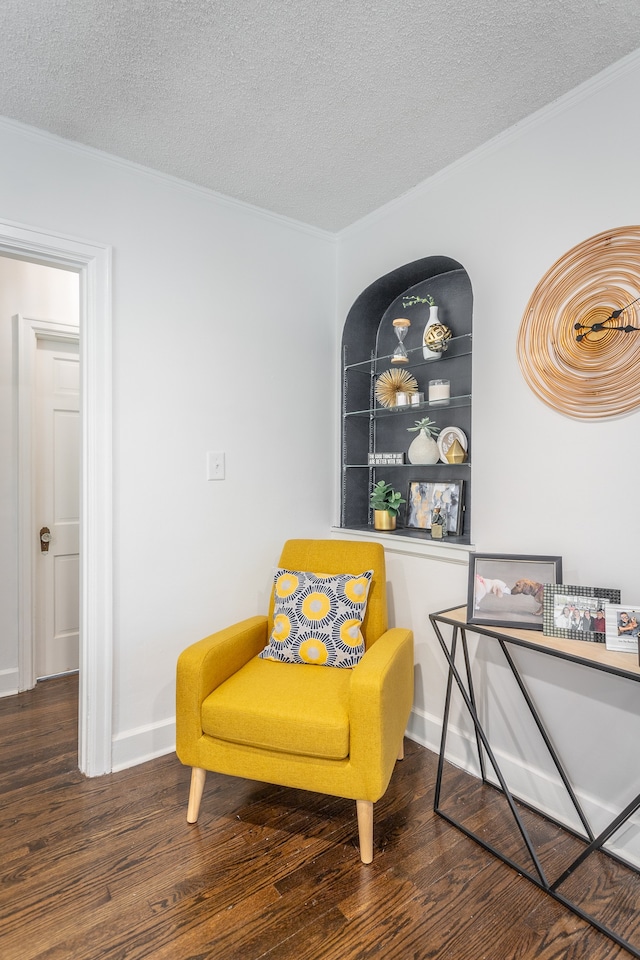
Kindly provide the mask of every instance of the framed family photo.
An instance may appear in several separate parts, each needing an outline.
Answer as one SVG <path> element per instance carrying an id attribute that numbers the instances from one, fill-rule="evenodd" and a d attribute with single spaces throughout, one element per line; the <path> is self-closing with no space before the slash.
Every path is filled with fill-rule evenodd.
<path id="1" fill-rule="evenodd" d="M 543 630 L 544 596 L 545 584 L 556 584 L 562 581 L 562 557 L 555 556 L 481 554 L 470 554 L 467 611 L 467 621 L 471 623 L 539 630 Z"/>
<path id="2" fill-rule="evenodd" d="M 430 530 L 432 525 L 432 518 L 436 510 L 444 517 L 447 534 L 453 536 L 458 536 L 462 533 L 463 515 L 463 480 L 458 480 L 442 482 L 410 481 L 407 496 L 406 517 L 405 526 L 426 530 Z"/>
<path id="3" fill-rule="evenodd" d="M 640 629 L 640 605 L 633 606 L 610 604 L 607 608 L 605 613 L 606 623 L 606 648 L 610 650 L 633 653 L 637 658 Z"/>
<path id="4" fill-rule="evenodd" d="M 559 584 L 545 586 L 544 597 L 543 631 L 546 636 L 562 637 L 594 642 L 605 642 L 606 625 L 605 614 L 608 604 L 616 604 L 620 602 L 620 590 L 594 587 Z"/>

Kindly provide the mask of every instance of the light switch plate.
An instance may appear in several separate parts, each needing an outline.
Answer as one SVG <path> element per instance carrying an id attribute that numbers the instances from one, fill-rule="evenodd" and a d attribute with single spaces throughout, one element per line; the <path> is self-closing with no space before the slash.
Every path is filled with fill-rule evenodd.
<path id="1" fill-rule="evenodd" d="M 208 451 L 206 458 L 206 470 L 207 480 L 224 480 L 225 476 L 225 453 L 222 451 Z"/>

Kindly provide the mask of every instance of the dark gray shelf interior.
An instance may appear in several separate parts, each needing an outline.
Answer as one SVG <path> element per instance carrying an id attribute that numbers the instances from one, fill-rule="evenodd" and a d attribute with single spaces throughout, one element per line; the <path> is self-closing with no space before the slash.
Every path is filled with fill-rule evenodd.
<path id="1" fill-rule="evenodd" d="M 343 371 L 342 402 L 341 527 L 355 529 L 366 528 L 372 521 L 369 505 L 369 494 L 374 483 L 381 479 L 391 483 L 406 496 L 409 482 L 416 480 L 432 481 L 462 479 L 464 484 L 464 519 L 462 535 L 449 541 L 469 544 L 471 525 L 471 472 L 469 463 L 366 467 L 369 452 L 381 451 L 406 452 L 415 434 L 407 431 L 416 421 L 428 415 L 441 428 L 456 426 L 463 430 L 469 441 L 469 459 L 471 455 L 472 288 L 469 277 L 460 263 L 448 257 L 436 256 L 424 258 L 402 266 L 373 282 L 355 301 L 346 319 L 342 342 Z M 411 321 L 404 343 L 410 360 L 404 367 L 418 380 L 418 389 L 427 397 L 429 379 L 447 378 L 451 384 L 451 400 L 447 405 L 425 402 L 420 405 L 393 409 L 381 407 L 374 398 L 375 379 L 384 371 L 393 368 L 390 360 L 397 343 L 392 321 L 397 317 L 405 317 Z M 429 315 L 429 304 L 403 306 L 403 298 L 415 295 L 426 299 L 427 294 L 433 297 L 439 309 L 439 319 L 453 331 L 447 350 L 438 361 L 422 357 L 422 337 Z M 414 539 L 428 537 L 428 533 L 403 526 L 405 516 L 400 513 L 398 535 Z"/>

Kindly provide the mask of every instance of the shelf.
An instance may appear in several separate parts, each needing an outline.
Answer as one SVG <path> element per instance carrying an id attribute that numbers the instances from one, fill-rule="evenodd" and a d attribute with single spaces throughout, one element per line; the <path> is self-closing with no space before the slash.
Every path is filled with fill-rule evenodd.
<path id="1" fill-rule="evenodd" d="M 414 537 L 406 534 L 406 530 L 386 531 L 378 531 L 371 525 L 361 525 L 354 527 L 331 527 L 331 536 L 339 539 L 374 540 L 382 544 L 386 553 L 439 560 L 467 567 L 469 554 L 476 551 L 475 545 L 468 542 L 460 543 L 460 538 L 455 538 L 455 543 L 448 542 L 453 538 L 447 537 L 442 540 L 434 540 L 429 537 Z"/>
<path id="2" fill-rule="evenodd" d="M 351 308 L 345 322 L 342 340 L 341 451 L 341 527 L 353 529 L 370 523 L 369 499 L 371 483 L 380 477 L 393 480 L 396 487 L 407 486 L 410 481 L 445 483 L 455 479 L 463 483 L 465 505 L 462 535 L 454 540 L 460 550 L 470 542 L 471 527 L 470 518 L 472 471 L 470 463 L 452 464 L 440 461 L 435 464 L 369 464 L 368 456 L 375 451 L 405 451 L 415 438 L 415 424 L 427 416 L 441 428 L 454 424 L 471 442 L 472 410 L 472 319 L 473 297 L 469 277 L 460 263 L 447 257 L 429 257 L 403 266 L 380 278 L 363 291 Z M 386 370 L 412 373 L 424 398 L 420 404 L 389 407 L 379 404 L 376 395 L 376 381 Z M 439 305 L 443 324 L 454 331 L 441 354 L 424 357 L 423 334 L 431 313 L 429 304 L 432 297 Z M 403 342 L 407 354 L 406 363 L 392 363 L 398 342 L 393 325 L 393 318 L 404 316 L 406 297 L 414 298 L 410 324 Z M 394 542 L 421 546 L 434 543 L 433 552 L 442 548 L 426 532 L 400 528 L 388 539 Z M 452 395 L 448 400 L 428 400 L 428 381 L 441 377 L 450 381 Z"/>
<path id="3" fill-rule="evenodd" d="M 347 528 L 335 528 L 342 530 L 346 533 L 363 533 L 375 538 L 381 536 L 399 541 L 403 540 L 412 542 L 433 545 L 437 551 L 447 547 L 458 548 L 470 548 L 470 541 L 468 537 L 463 535 L 457 536 L 448 535 L 441 539 L 433 539 L 429 530 L 423 530 L 411 527 L 398 526 L 394 531 L 382 531 L 375 529 L 372 524 L 366 525 L 353 525 Z"/>
<path id="4" fill-rule="evenodd" d="M 374 419 L 405 414 L 414 414 L 420 411 L 428 410 L 436 412 L 450 409 L 471 406 L 471 395 L 453 396 L 449 401 L 425 401 L 419 404 L 389 407 L 378 406 L 374 408 L 345 412 L 343 417 L 373 417 Z"/>
<path id="5" fill-rule="evenodd" d="M 425 359 L 422 354 L 423 345 L 406 350 L 409 360 L 407 364 L 394 364 L 394 367 L 403 368 L 426 365 L 440 362 L 445 359 L 451 359 L 472 354 L 472 337 L 470 333 L 454 337 L 447 341 L 447 348 L 440 357 Z M 391 362 L 394 353 L 390 353 L 351 364 L 345 364 L 344 371 L 359 371 L 369 374 L 373 368 L 382 364 L 386 365 Z"/>
<path id="6" fill-rule="evenodd" d="M 426 467 L 430 468 L 435 467 L 449 469 L 461 467 L 468 467 L 471 465 L 469 459 L 461 463 L 451 463 L 439 461 L 434 464 L 414 464 L 410 463 L 388 464 L 344 464 L 344 469 L 396 469 L 398 468 L 403 469 L 407 468 L 416 469 L 420 469 Z"/>

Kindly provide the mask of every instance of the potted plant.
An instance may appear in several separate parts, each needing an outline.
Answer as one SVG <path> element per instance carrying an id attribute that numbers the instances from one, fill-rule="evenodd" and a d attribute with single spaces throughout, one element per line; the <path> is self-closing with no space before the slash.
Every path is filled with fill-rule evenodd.
<path id="1" fill-rule="evenodd" d="M 374 528 L 381 530 L 394 530 L 396 526 L 396 521 L 400 506 L 406 502 L 399 492 L 394 491 L 392 485 L 380 480 L 373 488 L 370 498 L 370 505 L 374 512 Z"/>
<path id="2" fill-rule="evenodd" d="M 438 462 L 440 456 L 438 446 L 434 438 L 441 430 L 428 416 L 415 422 L 415 426 L 406 429 L 410 432 L 417 432 L 417 436 L 410 445 L 408 451 L 408 458 L 411 464 L 434 464 Z"/>
<path id="3" fill-rule="evenodd" d="M 431 307 L 436 306 L 435 299 L 428 293 L 425 298 L 420 297 L 416 295 L 407 296 L 403 296 L 403 301 L 402 305 L 404 309 L 418 304 L 427 304 Z"/>

